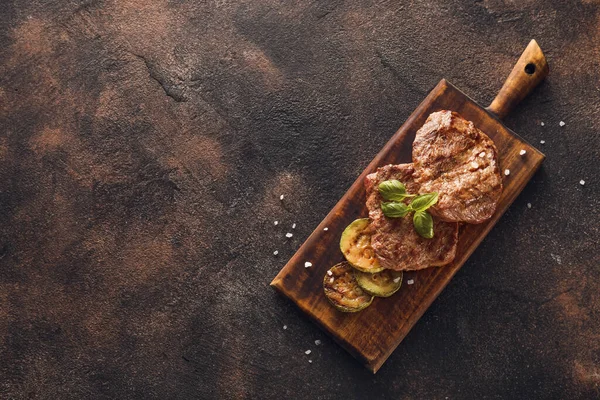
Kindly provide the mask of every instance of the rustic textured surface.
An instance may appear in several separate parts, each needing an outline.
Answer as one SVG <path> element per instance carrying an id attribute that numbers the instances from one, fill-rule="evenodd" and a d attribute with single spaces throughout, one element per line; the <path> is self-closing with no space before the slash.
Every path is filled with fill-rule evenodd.
<path id="1" fill-rule="evenodd" d="M 600 120 L 600 1 L 467 1 L 357 2 L 159 1 L 65 1 L 14 0 L 0 5 L 0 398 L 367 398 L 594 398 L 600 396 L 600 284 L 598 159 Z M 529 39 L 536 37 L 550 62 L 550 78 L 505 121 L 531 143 L 545 140 L 546 161 L 530 185 L 375 377 L 336 345 L 267 285 L 274 275 L 435 83 L 443 76 L 483 104 L 491 100 Z M 290 241 L 283 237 L 294 222 L 298 224 Z"/>

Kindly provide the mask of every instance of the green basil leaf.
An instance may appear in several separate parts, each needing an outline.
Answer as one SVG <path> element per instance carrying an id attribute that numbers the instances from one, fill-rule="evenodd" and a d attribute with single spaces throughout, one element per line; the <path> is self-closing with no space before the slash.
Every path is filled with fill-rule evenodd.
<path id="1" fill-rule="evenodd" d="M 378 188 L 381 195 L 385 200 L 396 201 L 402 201 L 406 196 L 406 190 L 405 185 L 401 182 L 397 180 L 388 180 L 381 183 Z"/>
<path id="2" fill-rule="evenodd" d="M 434 234 L 433 227 L 433 219 L 431 215 L 426 211 L 416 211 L 413 216 L 413 222 L 415 229 L 419 235 L 425 238 L 429 239 L 433 238 Z"/>
<path id="3" fill-rule="evenodd" d="M 403 203 L 397 202 L 385 202 L 380 204 L 384 215 L 390 218 L 402 218 L 406 216 L 411 210 L 409 206 Z"/>
<path id="4" fill-rule="evenodd" d="M 424 194 L 415 197 L 410 204 L 413 210 L 418 211 L 424 211 L 437 203 L 439 197 L 437 192 L 430 193 Z"/>

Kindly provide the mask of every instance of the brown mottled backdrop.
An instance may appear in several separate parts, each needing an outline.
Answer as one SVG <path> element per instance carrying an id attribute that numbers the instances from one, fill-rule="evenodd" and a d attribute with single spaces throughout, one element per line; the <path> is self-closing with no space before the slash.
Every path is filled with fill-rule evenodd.
<path id="1" fill-rule="evenodd" d="M 274 399 L 300 398 L 323 399 L 591 399 L 600 397 L 600 255 L 599 250 L 600 0 L 361 1 L 8 0 L 0 2 L 0 399 Z M 536 38 L 548 56 L 551 72 L 547 81 L 506 120 L 507 125 L 547 153 L 543 167 L 494 230 L 377 375 L 373 376 L 268 286 L 271 279 L 436 82 L 444 76 L 478 101 L 489 103 L 530 38 Z"/>

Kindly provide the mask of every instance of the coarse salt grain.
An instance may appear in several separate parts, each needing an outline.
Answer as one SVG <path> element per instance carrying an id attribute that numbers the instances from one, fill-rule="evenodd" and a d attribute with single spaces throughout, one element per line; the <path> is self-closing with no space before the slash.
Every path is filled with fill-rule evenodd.
<path id="1" fill-rule="evenodd" d="M 278 251 L 276 249 L 273 253 L 273 255 L 278 255 Z"/>
<path id="2" fill-rule="evenodd" d="M 585 181 L 584 180 L 581 180 L 579 181 L 580 185 L 583 185 L 581 186 L 585 185 Z"/>
<path id="3" fill-rule="evenodd" d="M 283 200 L 284 199 L 284 195 L 282 195 L 284 194 L 280 195 L 280 200 Z"/>
<path id="4" fill-rule="evenodd" d="M 508 169 L 507 168 L 504 172 L 505 175 L 508 176 L 510 175 L 510 170 Z"/>
<path id="5" fill-rule="evenodd" d="M 327 273 L 327 275 L 332 276 L 333 274 L 331 270 L 328 270 Z"/>
<path id="6" fill-rule="evenodd" d="M 334 282 L 334 278 L 332 278 L 334 277 L 330 278 L 329 282 L 332 283 Z"/>
<path id="7" fill-rule="evenodd" d="M 308 360 L 309 363 L 312 363 L 312 360 Z"/>
<path id="8" fill-rule="evenodd" d="M 311 350 L 306 350 L 305 353 L 307 355 L 309 355 L 311 352 Z"/>
<path id="9" fill-rule="evenodd" d="M 278 221 L 274 221 L 274 225 L 278 225 L 279 222 Z"/>
<path id="10" fill-rule="evenodd" d="M 285 236 L 288 238 L 291 238 L 293 235 L 294 234 L 288 232 L 288 234 L 287 232 Z"/>
<path id="11" fill-rule="evenodd" d="M 540 125 L 543 126 L 545 125 L 544 122 L 541 122 Z"/>
<path id="12" fill-rule="evenodd" d="M 322 230 L 327 231 L 328 231 L 328 227 L 326 227 Z"/>
<path id="13" fill-rule="evenodd" d="M 394 284 L 395 283 L 398 283 L 400 281 L 401 277 L 397 277 L 393 279 Z"/>
<path id="14" fill-rule="evenodd" d="M 321 340 L 315 340 L 315 345 L 317 345 L 317 346 L 321 344 Z"/>
<path id="15" fill-rule="evenodd" d="M 284 325 L 283 328 L 285 330 L 287 330 L 287 325 Z"/>
<path id="16" fill-rule="evenodd" d="M 559 124 L 561 127 L 566 125 L 564 121 L 560 121 Z"/>
<path id="17" fill-rule="evenodd" d="M 527 203 L 527 208 L 531 209 L 532 206 L 531 203 Z"/>
<path id="18" fill-rule="evenodd" d="M 471 162 L 471 167 L 475 169 L 477 169 L 479 166 L 479 164 L 475 162 Z"/>
<path id="19" fill-rule="evenodd" d="M 545 144 L 545 140 L 540 140 L 540 144 Z"/>
<path id="20" fill-rule="evenodd" d="M 296 227 L 296 223 L 293 223 L 292 228 L 293 229 L 297 228 Z"/>
<path id="21" fill-rule="evenodd" d="M 414 280 L 413 279 L 409 279 L 407 282 L 408 285 L 410 285 L 414 284 Z"/>
<path id="22" fill-rule="evenodd" d="M 307 268 L 312 267 L 313 264 L 312 263 L 307 261 L 304 265 L 306 269 Z"/>
<path id="23" fill-rule="evenodd" d="M 483 151 L 480 153 L 479 152 L 479 157 L 483 157 L 482 158 L 484 157 L 486 153 Z"/>
<path id="24" fill-rule="evenodd" d="M 525 151 L 524 149 L 520 151 L 519 154 L 522 156 L 526 154 L 526 149 Z"/>

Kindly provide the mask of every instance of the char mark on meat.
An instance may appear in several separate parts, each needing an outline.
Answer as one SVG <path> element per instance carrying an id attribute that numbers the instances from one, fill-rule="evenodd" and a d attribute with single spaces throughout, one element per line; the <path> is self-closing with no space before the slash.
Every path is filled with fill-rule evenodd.
<path id="1" fill-rule="evenodd" d="M 389 218 L 384 215 L 380 206 L 383 199 L 378 191 L 378 187 L 381 182 L 394 179 L 401 181 L 406 187 L 408 193 L 418 193 L 419 186 L 414 179 L 414 169 L 412 164 L 402 164 L 400 165 L 388 165 L 380 168 L 374 173 L 367 175 L 365 182 L 367 197 L 366 205 L 369 211 L 370 225 L 372 232 L 371 245 L 382 266 L 386 268 L 400 271 L 405 270 L 417 270 L 433 266 L 439 266 L 448 264 L 454 259 L 458 240 L 458 224 L 444 221 L 434 216 L 434 237 L 430 239 L 423 238 L 415 231 L 411 214 L 401 218 Z"/>
<path id="2" fill-rule="evenodd" d="M 481 223 L 490 218 L 495 211 L 502 191 L 502 178 L 498 161 L 497 150 L 492 140 L 484 133 L 475 127 L 473 123 L 462 118 L 458 113 L 444 110 L 433 113 L 429 116 L 426 122 L 419 130 L 413 143 L 413 162 L 415 170 L 415 182 L 420 186 L 419 193 L 439 192 L 439 202 L 430 209 L 431 213 L 446 221 L 453 222 Z"/>

